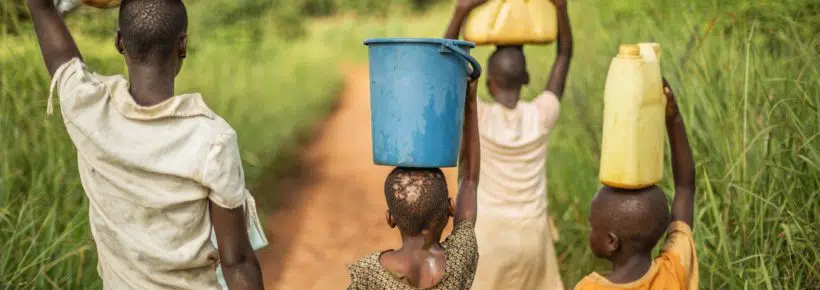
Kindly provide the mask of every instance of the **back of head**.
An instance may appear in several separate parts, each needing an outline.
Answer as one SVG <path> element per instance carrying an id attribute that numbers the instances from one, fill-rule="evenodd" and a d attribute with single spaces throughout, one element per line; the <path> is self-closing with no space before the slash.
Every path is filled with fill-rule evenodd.
<path id="1" fill-rule="evenodd" d="M 415 235 L 419 234 L 425 229 L 443 229 L 447 222 L 449 206 L 449 200 L 446 181 L 444 175 L 439 168 L 407 168 L 397 167 L 389 174 L 385 182 L 384 190 L 387 203 L 394 222 L 404 234 Z"/>
<path id="2" fill-rule="evenodd" d="M 619 249 L 633 253 L 649 253 L 654 247 L 663 235 L 669 223 L 669 213 L 668 202 L 662 190 L 655 186 L 637 190 L 625 190 L 604 186 L 593 199 L 590 211 L 590 220 L 594 231 L 601 231 L 601 234 L 614 233 L 620 242 Z M 593 244 L 597 241 L 589 241 Z"/>
<path id="3" fill-rule="evenodd" d="M 181 0 L 123 0 L 120 6 L 119 15 L 119 27 L 125 51 L 130 58 L 144 64 L 154 64 L 167 60 L 172 54 L 179 40 L 186 33 L 188 20 L 186 9 Z"/>
<path id="4" fill-rule="evenodd" d="M 522 46 L 498 46 L 491 55 L 488 61 L 488 77 L 492 79 L 501 89 L 517 89 L 529 83 L 529 76 L 527 69 L 525 57 Z"/>

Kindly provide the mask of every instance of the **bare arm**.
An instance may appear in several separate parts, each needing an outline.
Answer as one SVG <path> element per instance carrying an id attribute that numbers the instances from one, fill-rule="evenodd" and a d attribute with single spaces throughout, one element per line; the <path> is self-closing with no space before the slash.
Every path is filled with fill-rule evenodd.
<path id="1" fill-rule="evenodd" d="M 679 113 L 675 96 L 665 79 L 663 79 L 664 93 L 667 99 L 666 122 L 672 156 L 672 163 L 675 187 L 675 195 L 672 207 L 672 221 L 682 221 L 693 227 L 695 187 L 695 172 L 694 163 L 691 150 L 685 130 L 684 122 Z"/>
<path id="2" fill-rule="evenodd" d="M 459 39 L 462 27 L 466 18 L 469 14 L 474 8 L 479 6 L 488 0 L 459 0 L 453 15 L 443 38 L 452 39 Z"/>
<path id="3" fill-rule="evenodd" d="M 551 70 L 546 89 L 555 94 L 560 100 L 563 95 L 573 49 L 573 39 L 569 19 L 566 0 L 553 0 L 557 10 L 557 50 L 556 59 Z"/>
<path id="4" fill-rule="evenodd" d="M 242 207 L 238 207 L 234 209 L 229 209 L 223 208 L 210 201 L 210 216 L 216 234 L 218 247 L 219 257 L 226 283 L 229 289 L 263 289 L 261 269 L 251 245 L 248 237 L 244 211 Z"/>
<path id="5" fill-rule="evenodd" d="M 459 163 L 459 186 L 454 219 L 454 223 L 459 223 L 461 221 L 468 221 L 475 224 L 477 212 L 477 198 L 476 193 L 479 180 L 480 162 L 480 146 L 478 138 L 477 103 L 476 91 L 477 89 L 477 81 L 473 80 L 468 84 L 468 93 L 466 98 L 465 113 Z"/>
<path id="6" fill-rule="evenodd" d="M 56 7 L 54 5 L 53 0 L 28 0 L 27 2 L 43 57 L 50 75 L 53 76 L 59 66 L 67 62 L 75 57 L 81 58 L 81 54 Z"/>

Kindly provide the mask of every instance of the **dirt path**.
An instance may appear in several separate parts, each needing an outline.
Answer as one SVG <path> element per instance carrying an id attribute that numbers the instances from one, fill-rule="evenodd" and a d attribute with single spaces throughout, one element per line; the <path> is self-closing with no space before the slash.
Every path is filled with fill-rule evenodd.
<path id="1" fill-rule="evenodd" d="M 366 66 L 352 66 L 344 68 L 346 75 L 346 87 L 340 98 L 336 111 L 332 114 L 304 152 L 298 170 L 293 171 L 276 185 L 278 194 L 286 194 L 281 210 L 273 214 L 267 221 L 267 232 L 271 245 L 260 254 L 266 287 L 270 289 L 344 289 L 350 281 L 345 267 L 367 253 L 399 246 L 398 233 L 386 226 L 384 215 L 386 207 L 383 194 L 383 181 L 391 168 L 373 165 L 372 160 L 369 103 L 369 78 Z M 451 194 L 455 192 L 455 169 L 447 169 L 446 173 Z"/>

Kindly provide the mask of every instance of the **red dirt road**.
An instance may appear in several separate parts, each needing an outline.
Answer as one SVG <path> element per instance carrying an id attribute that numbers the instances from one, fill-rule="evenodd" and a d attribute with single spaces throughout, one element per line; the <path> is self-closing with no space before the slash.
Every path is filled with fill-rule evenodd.
<path id="1" fill-rule="evenodd" d="M 391 168 L 373 165 L 372 160 L 369 102 L 369 78 L 366 66 L 346 67 L 346 86 L 340 97 L 339 105 L 316 135 L 301 157 L 299 169 L 276 184 L 278 194 L 287 195 L 280 210 L 268 218 L 266 229 L 271 245 L 260 253 L 260 259 L 267 289 L 345 289 L 349 282 L 347 266 L 362 256 L 375 251 L 398 247 L 400 243 L 398 232 L 388 227 L 384 217 L 386 206 L 383 194 L 383 182 Z M 451 195 L 455 194 L 456 182 L 455 169 L 445 169 Z"/>

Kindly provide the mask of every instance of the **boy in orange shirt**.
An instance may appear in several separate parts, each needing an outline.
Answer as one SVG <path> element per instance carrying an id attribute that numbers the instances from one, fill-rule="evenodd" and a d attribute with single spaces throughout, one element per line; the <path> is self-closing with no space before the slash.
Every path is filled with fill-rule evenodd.
<path id="1" fill-rule="evenodd" d="M 604 186 L 592 200 L 589 219 L 591 228 L 589 237 L 590 247 L 595 256 L 611 261 L 613 271 L 605 276 L 594 272 L 581 280 L 576 286 L 575 290 L 600 289 L 645 289 L 649 290 L 672 289 L 697 289 L 698 283 L 697 259 L 692 236 L 695 185 L 694 174 L 694 162 L 681 117 L 672 91 L 664 79 L 664 93 L 667 99 L 666 122 L 672 153 L 672 164 L 676 191 L 672 207 L 671 221 L 666 197 L 662 190 L 655 186 L 637 190 L 618 189 Z M 651 259 L 651 252 L 663 234 L 666 229 L 667 239 L 659 256 Z"/>

